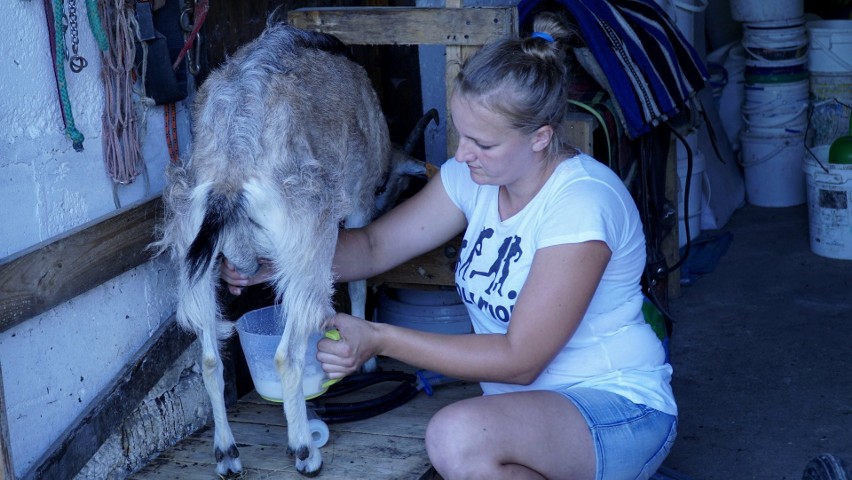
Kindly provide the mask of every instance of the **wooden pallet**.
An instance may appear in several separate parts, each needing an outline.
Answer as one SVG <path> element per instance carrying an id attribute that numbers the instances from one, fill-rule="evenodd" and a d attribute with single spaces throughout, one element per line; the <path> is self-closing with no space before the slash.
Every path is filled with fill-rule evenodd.
<path id="1" fill-rule="evenodd" d="M 431 479 L 434 472 L 427 457 L 424 440 L 426 426 L 431 416 L 444 406 L 461 399 L 482 395 L 478 383 L 454 382 L 435 387 L 433 395 L 429 397 L 422 391 L 412 400 L 388 412 L 368 419 L 345 423 L 329 424 L 330 436 L 328 443 L 321 449 L 324 463 L 319 478 L 333 480 L 372 479 Z M 305 479 L 295 470 L 293 458 L 286 453 L 287 429 L 281 405 L 263 400 L 255 391 L 241 398 L 229 411 L 229 419 L 241 456 L 246 479 Z M 215 478 L 215 465 L 213 453 L 213 422 L 161 454 L 141 470 L 128 478 L 137 480 L 176 479 L 187 480 Z M 395 387 L 395 382 L 370 387 L 329 401 L 340 402 L 355 402 L 376 397 Z M 380 366 L 385 370 L 412 370 L 391 360 L 381 359 Z"/>

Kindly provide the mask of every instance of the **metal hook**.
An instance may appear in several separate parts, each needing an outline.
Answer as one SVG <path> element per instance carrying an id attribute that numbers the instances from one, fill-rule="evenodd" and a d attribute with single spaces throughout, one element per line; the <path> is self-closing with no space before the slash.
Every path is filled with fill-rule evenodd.
<path id="1" fill-rule="evenodd" d="M 188 56 L 190 60 L 188 63 L 189 72 L 193 75 L 197 75 L 200 71 L 201 47 L 202 37 L 200 32 L 196 35 L 196 39 L 192 48 L 192 52 Z"/>
<path id="2" fill-rule="evenodd" d="M 180 24 L 182 29 L 185 33 L 189 33 L 193 30 L 194 24 L 190 22 L 190 17 L 194 11 L 190 8 L 185 6 L 181 13 L 180 20 Z"/>

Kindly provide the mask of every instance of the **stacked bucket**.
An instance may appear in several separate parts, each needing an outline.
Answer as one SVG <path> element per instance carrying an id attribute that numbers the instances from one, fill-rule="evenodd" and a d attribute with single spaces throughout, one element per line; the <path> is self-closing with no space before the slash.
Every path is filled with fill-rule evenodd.
<path id="1" fill-rule="evenodd" d="M 740 135 L 740 151 L 745 183 L 747 201 L 751 204 L 766 207 L 785 207 L 803 204 L 807 200 L 803 164 L 810 101 L 808 59 L 809 42 L 802 0 L 779 0 L 772 2 L 757 0 L 731 0 L 732 19 L 743 23 L 742 47 L 745 53 L 744 91 L 741 109 L 743 125 Z"/>
<path id="2" fill-rule="evenodd" d="M 852 260 L 852 165 L 844 158 L 831 158 L 832 144 L 847 135 L 852 135 L 852 123 L 849 118 L 852 113 L 852 20 L 814 20 L 807 23 L 810 45 L 809 60 L 811 103 L 811 114 L 807 142 L 809 146 L 805 159 L 804 171 L 806 177 L 810 241 L 811 250 L 818 255 L 835 259 Z"/>
<path id="3" fill-rule="evenodd" d="M 808 59 L 808 64 L 811 77 L 810 87 L 812 106 L 811 127 L 809 133 L 809 146 L 829 145 L 840 136 L 847 135 L 852 104 L 852 20 L 814 20 L 807 23 L 810 45 Z"/>

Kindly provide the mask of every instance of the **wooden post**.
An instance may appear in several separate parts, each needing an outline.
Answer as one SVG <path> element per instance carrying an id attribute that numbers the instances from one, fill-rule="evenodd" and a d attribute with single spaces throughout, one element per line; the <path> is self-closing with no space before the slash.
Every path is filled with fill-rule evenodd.
<path id="1" fill-rule="evenodd" d="M 665 197 L 673 206 L 678 206 L 678 192 L 680 187 L 677 169 L 677 150 L 675 141 L 673 139 L 670 144 L 668 157 L 666 163 L 666 174 Z M 676 224 L 671 230 L 669 234 L 664 237 L 662 241 L 662 249 L 666 264 L 673 265 L 678 262 L 680 258 L 679 245 L 679 229 Z M 677 268 L 670 272 L 666 280 L 666 288 L 667 300 L 679 298 L 680 294 L 680 269 Z"/>
<path id="2" fill-rule="evenodd" d="M 452 87 L 462 65 L 468 56 L 481 47 L 464 47 L 460 45 L 446 45 L 445 85 L 446 91 L 446 110 L 447 114 L 445 119 L 447 146 L 447 155 L 453 155 L 458 145 L 458 135 L 453 125 L 451 115 L 450 101 L 452 93 Z M 463 8 L 462 0 L 446 0 L 445 6 L 449 9 L 454 8 Z"/>
<path id="3" fill-rule="evenodd" d="M 2 364 L 0 364 L 0 480 L 14 480 L 15 476 L 13 467 L 10 444 L 4 389 L 3 385 Z"/>

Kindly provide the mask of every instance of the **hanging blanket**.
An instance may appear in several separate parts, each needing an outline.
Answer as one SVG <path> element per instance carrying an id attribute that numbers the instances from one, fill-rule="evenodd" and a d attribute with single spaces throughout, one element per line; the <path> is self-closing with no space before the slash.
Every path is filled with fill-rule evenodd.
<path id="1" fill-rule="evenodd" d="M 709 75 L 706 68 L 694 48 L 684 37 L 664 11 L 652 0 L 558 0 L 574 17 L 591 54 L 593 66 L 591 73 L 616 101 L 621 120 L 629 136 L 635 139 L 675 115 L 704 84 Z M 522 0 L 517 7 L 522 25 L 541 0 Z M 589 58 L 583 65 L 589 69 Z"/>

